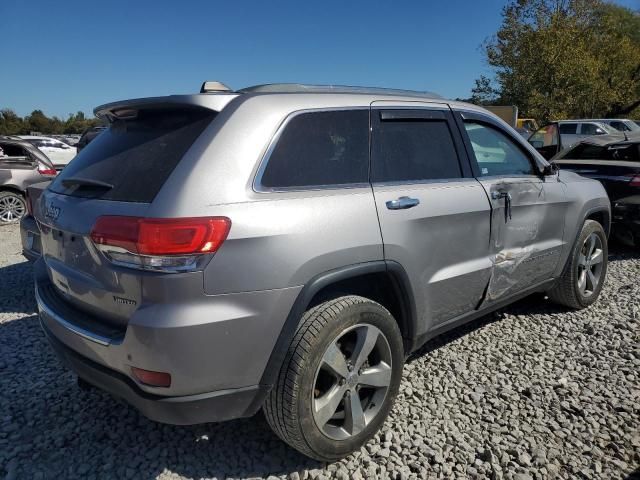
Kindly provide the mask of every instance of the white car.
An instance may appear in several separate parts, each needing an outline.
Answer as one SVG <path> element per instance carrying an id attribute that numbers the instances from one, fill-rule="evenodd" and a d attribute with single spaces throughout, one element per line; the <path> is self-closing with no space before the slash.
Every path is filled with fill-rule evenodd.
<path id="1" fill-rule="evenodd" d="M 49 137 L 25 135 L 20 137 L 35 146 L 40 150 L 47 155 L 54 165 L 55 169 L 61 169 L 67 165 L 76 155 L 77 151 L 75 147 L 72 147 L 58 140 Z"/>

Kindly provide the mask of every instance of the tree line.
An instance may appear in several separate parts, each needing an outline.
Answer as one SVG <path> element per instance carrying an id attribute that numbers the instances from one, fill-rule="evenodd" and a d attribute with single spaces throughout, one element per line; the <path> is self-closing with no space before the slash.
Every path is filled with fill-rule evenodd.
<path id="1" fill-rule="evenodd" d="M 566 118 L 590 118 L 623 117 L 640 118 L 640 12 L 599 0 L 512 0 L 503 8 L 501 26 L 495 35 L 485 41 L 481 47 L 491 71 L 491 75 L 481 75 L 475 82 L 470 102 L 483 105 L 517 105 L 522 115 L 545 121 Z"/>
<path id="2" fill-rule="evenodd" d="M 57 116 L 49 117 L 40 110 L 34 110 L 31 114 L 24 117 L 19 117 L 12 109 L 2 109 L 0 112 L 0 135 L 18 135 L 29 134 L 32 132 L 38 132 L 46 135 L 51 134 L 80 134 L 88 128 L 102 124 L 100 120 L 96 118 L 86 118 L 83 112 L 80 111 L 75 114 L 70 114 L 65 121 Z"/>

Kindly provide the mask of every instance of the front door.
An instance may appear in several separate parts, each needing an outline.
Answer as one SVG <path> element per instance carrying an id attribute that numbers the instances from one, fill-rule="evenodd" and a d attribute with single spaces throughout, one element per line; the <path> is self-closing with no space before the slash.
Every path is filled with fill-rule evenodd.
<path id="1" fill-rule="evenodd" d="M 478 113 L 462 113 L 468 148 L 476 156 L 472 165 L 491 203 L 491 250 L 493 269 L 484 304 L 488 304 L 504 298 L 551 278 L 558 262 L 563 245 L 564 221 L 566 206 L 565 190 L 555 174 L 542 178 L 530 153 L 519 141 L 490 118 Z"/>
<path id="2" fill-rule="evenodd" d="M 490 221 L 490 205 L 483 188 L 472 174 L 460 133 L 446 104 L 414 102 L 373 103 L 372 112 L 371 177 L 383 240 L 385 260 L 400 263 L 406 270 L 413 287 L 419 322 L 419 335 L 434 327 L 478 307 L 489 279 L 492 265 L 489 257 Z"/>

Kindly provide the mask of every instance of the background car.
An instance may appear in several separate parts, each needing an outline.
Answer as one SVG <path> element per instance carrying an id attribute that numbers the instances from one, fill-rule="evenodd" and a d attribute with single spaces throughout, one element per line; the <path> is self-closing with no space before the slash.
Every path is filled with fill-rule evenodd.
<path id="1" fill-rule="evenodd" d="M 45 154 L 26 141 L 12 137 L 0 137 L 0 224 L 6 224 L 16 222 L 27 213 L 27 204 L 25 196 L 25 190 L 29 186 L 55 177 L 56 171 L 52 163 Z"/>
<path id="2" fill-rule="evenodd" d="M 76 148 L 69 145 L 61 141 L 49 137 L 25 135 L 20 137 L 33 145 L 46 154 L 46 155 L 51 161 L 56 169 L 62 169 L 74 158 L 77 152 Z"/>
<path id="3" fill-rule="evenodd" d="M 107 128 L 103 126 L 98 126 L 96 127 L 92 127 L 85 130 L 80 138 L 77 143 L 77 151 L 78 153 L 92 141 L 101 133 Z"/>
<path id="4" fill-rule="evenodd" d="M 626 244 L 640 246 L 640 134 L 619 134 L 591 137 L 558 154 L 553 160 L 562 170 L 570 170 L 584 176 L 599 180 L 605 188 L 612 204 L 613 228 L 613 234 Z"/>
<path id="5" fill-rule="evenodd" d="M 559 152 L 569 147 L 583 139 L 591 136 L 598 135 L 614 134 L 618 132 L 615 128 L 600 122 L 589 120 L 564 120 L 549 123 L 540 128 L 530 136 L 528 140 L 531 145 L 543 155 L 546 159 L 550 159 Z"/>
<path id="6" fill-rule="evenodd" d="M 596 119 L 597 122 L 603 123 L 612 127 L 619 131 L 626 132 L 640 132 L 640 126 L 635 121 L 627 119 Z"/>

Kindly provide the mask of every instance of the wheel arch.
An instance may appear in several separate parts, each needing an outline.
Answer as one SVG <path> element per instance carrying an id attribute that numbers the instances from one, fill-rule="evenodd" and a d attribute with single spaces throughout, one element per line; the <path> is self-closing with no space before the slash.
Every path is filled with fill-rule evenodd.
<path id="1" fill-rule="evenodd" d="M 26 192 L 22 189 L 15 185 L 0 185 L 0 193 L 3 192 L 10 192 L 15 193 L 19 195 L 24 198 L 26 198 Z"/>
<path id="2" fill-rule="evenodd" d="M 406 355 L 415 348 L 416 332 L 416 309 L 408 277 L 402 266 L 395 262 L 381 260 L 350 265 L 318 274 L 305 285 L 291 308 L 262 376 L 260 384 L 270 387 L 274 384 L 300 320 L 304 312 L 313 306 L 341 295 L 358 294 L 379 302 L 389 310 L 396 320 L 402 333 Z M 390 288 L 390 293 L 384 287 Z M 382 293 L 375 294 L 377 290 Z"/>

